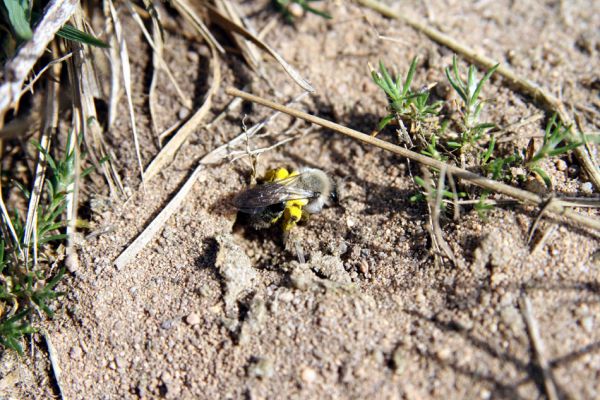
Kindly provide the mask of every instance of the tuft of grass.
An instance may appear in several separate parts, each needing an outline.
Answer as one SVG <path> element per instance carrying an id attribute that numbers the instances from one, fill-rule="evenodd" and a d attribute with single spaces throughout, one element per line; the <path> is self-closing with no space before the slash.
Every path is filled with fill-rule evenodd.
<path id="1" fill-rule="evenodd" d="M 459 142 L 448 142 L 448 146 L 459 149 L 463 152 L 465 147 L 472 147 L 488 132 L 496 125 L 492 123 L 480 122 L 480 116 L 487 101 L 479 98 L 482 89 L 484 85 L 499 66 L 499 63 L 489 69 L 481 79 L 477 80 L 475 67 L 469 65 L 466 82 L 462 79 L 459 73 L 456 56 L 454 56 L 452 66 L 445 69 L 446 76 L 450 84 L 462 100 L 462 124 Z"/>
<path id="2" fill-rule="evenodd" d="M 525 152 L 524 165 L 528 171 L 539 176 L 544 182 L 547 188 L 551 188 L 551 181 L 549 176 L 540 166 L 541 160 L 564 155 L 576 148 L 585 144 L 586 139 L 583 135 L 581 140 L 576 139 L 571 131 L 571 126 L 565 127 L 557 120 L 557 116 L 555 113 L 549 121 L 545 129 L 542 146 L 535 152 L 533 139 L 529 144 Z"/>
<path id="3" fill-rule="evenodd" d="M 400 127 L 404 127 L 404 122 L 410 124 L 412 134 L 415 135 L 419 133 L 422 124 L 436 118 L 441 110 L 442 102 L 438 101 L 432 103 L 429 101 L 430 93 L 427 88 L 416 91 L 411 91 L 411 86 L 417 66 L 418 58 L 414 57 L 405 77 L 402 81 L 400 76 L 394 80 L 381 60 L 379 63 L 379 71 L 372 69 L 371 74 L 374 83 L 382 89 L 387 96 L 389 114 L 382 119 L 378 125 L 376 133 L 380 131 L 395 120 Z"/>
<path id="4" fill-rule="evenodd" d="M 431 102 L 429 90 L 413 91 L 411 87 L 417 68 L 417 57 L 413 59 L 405 76 L 393 78 L 381 60 L 378 71 L 371 69 L 371 75 L 374 82 L 385 94 L 388 101 L 388 113 L 379 123 L 377 131 L 394 122 L 398 124 L 402 133 L 409 135 L 410 142 L 415 141 L 420 153 L 437 160 L 452 163 L 460 163 L 462 167 L 479 173 L 497 181 L 520 185 L 526 182 L 528 177 L 532 175 L 543 181 L 547 188 L 551 188 L 550 176 L 540 167 L 543 160 L 564 155 L 589 141 L 596 141 L 596 137 L 583 135 L 579 138 L 574 137 L 569 126 L 563 126 L 555 115 L 551 117 L 545 129 L 542 145 L 536 150 L 533 139 L 526 149 L 499 149 L 493 136 L 487 134 L 497 125 L 490 122 L 481 121 L 481 115 L 489 101 L 482 98 L 482 90 L 499 65 L 492 66 L 480 79 L 474 66 L 469 66 L 465 80 L 461 77 L 456 56 L 454 56 L 450 67 L 444 69 L 447 80 L 459 97 L 460 108 L 455 115 L 443 114 L 453 111 L 453 107 L 445 107 L 442 101 Z M 474 208 L 482 219 L 493 206 L 487 199 L 493 194 L 488 190 L 480 190 L 470 187 L 459 193 L 459 197 L 474 200 L 479 199 Z M 426 201 L 431 194 L 426 193 L 434 184 L 427 185 L 423 177 L 415 176 L 414 180 L 420 192 L 411 197 L 411 201 Z M 446 200 L 455 200 L 456 195 L 444 188 L 442 198 Z M 440 171 L 429 169 L 430 178 L 434 183 Z M 410 131 L 404 128 L 404 123 L 410 124 Z"/>
<path id="5" fill-rule="evenodd" d="M 58 244 L 67 239 L 65 229 L 68 224 L 66 217 L 67 196 L 75 178 L 75 146 L 71 146 L 71 140 L 75 140 L 72 132 L 68 139 L 63 157 L 59 159 L 54 158 L 35 141 L 33 146 L 46 157 L 49 175 L 44 184 L 45 190 L 38 207 L 36 229 L 34 235 L 35 239 L 28 249 L 24 240 L 25 232 L 24 219 L 16 210 L 11 220 L 19 239 L 17 244 L 13 238 L 10 242 L 0 241 L 0 344 L 22 354 L 21 341 L 24 335 L 35 332 L 34 317 L 42 313 L 49 317 L 55 315 L 49 303 L 61 295 L 56 289 L 65 272 L 65 267 L 61 262 L 64 255 L 59 248 L 55 251 Z M 14 183 L 19 187 L 24 198 L 29 200 L 30 194 L 22 184 Z M 27 250 L 24 255 L 17 251 L 18 247 Z M 92 169 L 86 169 L 82 174 L 88 174 Z M 32 313 L 35 309 L 38 313 Z"/>

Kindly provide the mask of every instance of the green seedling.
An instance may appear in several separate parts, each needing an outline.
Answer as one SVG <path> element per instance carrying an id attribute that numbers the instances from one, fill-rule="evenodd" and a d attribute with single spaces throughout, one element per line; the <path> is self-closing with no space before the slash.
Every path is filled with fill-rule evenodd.
<path id="1" fill-rule="evenodd" d="M 487 213 L 493 209 L 494 207 L 492 204 L 486 203 L 486 201 L 490 193 L 486 189 L 482 194 L 479 199 L 478 203 L 475 204 L 475 209 L 479 217 L 483 220 L 487 220 Z"/>
<path id="2" fill-rule="evenodd" d="M 56 289 L 65 272 L 65 266 L 57 268 L 54 254 L 47 244 L 64 241 L 67 237 L 63 229 L 69 224 L 66 215 L 67 199 L 75 178 L 76 148 L 70 144 L 75 139 L 73 133 L 69 133 L 64 156 L 59 159 L 54 158 L 36 142 L 32 144 L 47 159 L 48 175 L 44 185 L 44 195 L 40 200 L 34 234 L 35 239 L 29 248 L 25 245 L 24 218 L 17 212 L 13 213 L 12 221 L 19 243 L 0 241 L 0 344 L 18 352 L 22 351 L 20 340 L 24 335 L 34 332 L 32 318 L 41 313 L 31 313 L 32 310 L 37 310 L 52 318 L 54 313 L 49 304 L 54 299 L 61 295 Z M 38 256 L 35 263 L 33 258 L 21 254 L 16 248 L 25 249 L 27 255 L 31 251 Z M 17 184 L 28 201 L 30 193 L 21 185 Z M 83 177 L 91 171 L 91 167 L 81 172 Z M 77 147 L 82 143 L 77 140 Z M 5 311 L 10 308 L 10 312 Z"/>
<path id="3" fill-rule="evenodd" d="M 411 131 L 418 130 L 422 123 L 439 114 L 443 102 L 438 101 L 433 103 L 429 103 L 429 89 L 425 89 L 414 92 L 410 89 L 416 69 L 418 58 L 414 57 L 404 80 L 402 81 L 400 77 L 393 79 L 381 60 L 379 64 L 379 71 L 373 70 L 371 74 L 374 83 L 382 89 L 386 95 L 390 114 L 383 118 L 378 125 L 377 133 L 395 120 L 402 128 L 404 119 L 411 123 Z"/>
<path id="4" fill-rule="evenodd" d="M 576 139 L 571 131 L 571 126 L 567 127 L 563 126 L 557 119 L 556 113 L 554 114 L 547 125 L 544 134 L 542 146 L 536 151 L 534 149 L 534 143 L 531 141 L 525 153 L 525 166 L 527 170 L 539 176 L 544 182 L 547 188 L 551 188 L 551 181 L 548 175 L 539 165 L 542 160 L 552 157 L 561 156 L 578 147 L 585 144 L 586 137 L 582 135 L 582 140 Z"/>
<path id="5" fill-rule="evenodd" d="M 409 91 L 416 69 L 417 59 L 415 56 L 403 82 L 399 76 L 394 80 L 381 60 L 379 63 L 379 71 L 373 70 L 371 74 L 374 82 L 378 86 L 383 90 L 387 97 L 389 109 L 391 113 L 382 119 L 377 127 L 380 131 L 399 115 L 406 115 L 409 111 L 409 100 L 411 95 Z"/>
<path id="6" fill-rule="evenodd" d="M 25 319 L 31 310 L 27 309 L 20 312 L 0 322 L 0 345 L 13 350 L 20 354 L 24 354 L 20 340 L 23 336 L 35 332 L 35 331 Z"/>
<path id="7" fill-rule="evenodd" d="M 440 161 L 445 161 L 447 160 L 447 156 L 443 155 L 437 148 L 437 136 L 435 135 L 431 135 L 430 142 L 428 142 L 425 148 L 420 152 L 423 154 L 430 157 Z"/>
<path id="8" fill-rule="evenodd" d="M 444 188 L 442 192 L 442 198 L 448 200 L 455 200 L 466 197 L 468 195 L 464 192 L 455 193 L 448 189 Z M 418 202 L 427 200 L 426 194 L 422 191 L 412 196 L 408 199 L 412 202 Z M 414 179 L 415 183 L 422 189 L 427 190 L 427 185 L 424 179 L 419 176 L 415 176 Z M 429 194 L 432 198 L 437 196 L 437 189 L 433 188 Z M 444 206 L 442 202 L 442 207 Z"/>
<path id="9" fill-rule="evenodd" d="M 326 19 L 330 19 L 333 17 L 326 12 L 315 8 L 309 4 L 320 0 L 274 0 L 274 4 L 277 10 L 282 13 L 284 17 L 288 22 L 292 23 L 296 17 L 300 17 L 306 12 L 312 13 L 320 16 Z"/>
<path id="10" fill-rule="evenodd" d="M 467 144 L 473 145 L 478 141 L 483 138 L 485 134 L 496 125 L 489 123 L 480 123 L 480 116 L 487 101 L 478 99 L 484 84 L 485 84 L 500 64 L 497 64 L 488 70 L 481 80 L 478 81 L 476 75 L 476 67 L 470 66 L 468 70 L 466 83 L 461 77 L 459 73 L 456 56 L 453 59 L 452 69 L 446 67 L 445 72 L 449 82 L 461 99 L 463 104 L 463 114 L 461 138 L 460 142 L 448 142 L 448 146 L 450 147 L 463 149 Z"/>

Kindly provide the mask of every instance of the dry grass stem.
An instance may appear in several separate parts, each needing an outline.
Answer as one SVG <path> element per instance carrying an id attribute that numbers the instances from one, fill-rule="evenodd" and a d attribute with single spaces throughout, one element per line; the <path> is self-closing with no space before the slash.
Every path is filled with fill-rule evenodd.
<path id="1" fill-rule="evenodd" d="M 60 368 L 58 352 L 52 342 L 48 333 L 44 332 L 41 334 L 45 341 L 51 368 L 51 372 L 54 377 L 55 382 L 58 390 L 58 395 L 60 399 L 64 399 L 61 376 L 62 374 L 62 369 Z"/>
<path id="2" fill-rule="evenodd" d="M 219 57 L 215 50 L 211 48 L 213 56 L 211 60 L 212 70 L 212 82 L 202 105 L 187 122 L 184 123 L 175 134 L 159 152 L 149 165 L 145 173 L 147 179 L 152 179 L 167 163 L 171 162 L 180 147 L 187 139 L 198 127 L 210 111 L 212 104 L 212 99 L 219 87 L 221 82 L 221 74 Z"/>
<path id="3" fill-rule="evenodd" d="M 518 129 L 533 123 L 540 121 L 545 117 L 544 113 L 540 112 L 541 113 L 536 113 L 529 117 L 522 119 L 515 123 L 509 125 L 498 131 L 492 133 L 491 135 L 496 138 L 500 138 L 497 142 L 503 142 L 505 138 L 500 137 L 504 135 L 509 132 L 516 132 Z M 523 135 L 518 135 L 519 138 L 523 138 Z M 511 141 L 515 139 L 514 137 L 510 137 Z"/>
<path id="4" fill-rule="evenodd" d="M 555 224 L 552 225 L 552 226 L 544 230 L 544 232 L 542 236 L 532 249 L 531 252 L 532 255 L 535 254 L 542 249 L 548 240 L 554 233 L 557 229 L 559 227 Z"/>
<path id="5" fill-rule="evenodd" d="M 114 33 L 117 39 L 119 47 L 119 55 L 121 62 L 121 69 L 125 92 L 126 94 L 131 126 L 134 140 L 135 149 L 141 180 L 143 186 L 144 180 L 144 173 L 140 147 L 137 131 L 132 97 L 131 78 L 131 73 L 129 60 L 129 56 L 120 21 L 112 0 L 107 0 L 114 29 Z"/>
<path id="6" fill-rule="evenodd" d="M 227 94 L 260 104 L 332 130 L 349 137 L 394 153 L 427 166 L 440 170 L 444 168 L 455 177 L 474 185 L 500 193 L 528 204 L 539 206 L 544 205 L 544 200 L 540 195 L 493 180 L 463 169 L 423 155 L 335 123 L 254 95 L 230 87 L 225 90 Z M 582 215 L 567 209 L 558 203 L 552 202 L 547 209 L 557 216 L 562 216 L 576 225 L 585 227 L 600 231 L 600 221 L 588 215 Z"/>
<path id="7" fill-rule="evenodd" d="M 406 15 L 395 11 L 378 1 L 374 0 L 358 0 L 359 3 L 376 11 L 387 17 L 397 19 L 403 22 L 437 42 L 451 49 L 473 63 L 488 70 L 498 63 L 494 60 L 457 41 L 452 37 L 437 30 L 428 25 Z M 553 113 L 557 113 L 562 123 L 566 126 L 573 126 L 573 121 L 566 111 L 562 101 L 539 85 L 520 76 L 507 67 L 501 65 L 497 68 L 496 73 L 502 75 L 511 86 L 520 92 L 530 96 L 546 110 Z M 594 163 L 585 147 L 579 145 L 574 151 L 580 163 L 588 174 L 596 189 L 600 191 L 600 171 Z"/>
<path id="8" fill-rule="evenodd" d="M 458 266 L 457 260 L 453 252 L 444 238 L 440 223 L 441 209 L 445 184 L 445 179 L 447 171 L 447 168 L 442 168 L 439 173 L 439 176 L 435 192 L 435 199 L 433 196 L 434 191 L 429 191 L 428 195 L 431 218 L 431 227 L 433 235 L 432 239 L 436 242 L 438 247 L 448 259 L 452 261 L 454 265 Z M 430 176 L 429 172 L 426 168 L 427 174 L 425 177 L 425 181 L 430 183 Z M 432 189 L 430 184 L 428 191 Z"/>
<path id="9" fill-rule="evenodd" d="M 279 63 L 286 72 L 300 87 L 309 92 L 314 92 L 315 90 L 310 83 L 306 80 L 272 48 L 250 32 L 241 26 L 233 22 L 223 15 L 217 10 L 207 4 L 204 4 L 205 8 L 209 11 L 210 18 L 217 24 L 221 26 L 224 30 L 232 31 L 244 37 L 256 45 L 256 46 L 270 55 Z"/>
<path id="10" fill-rule="evenodd" d="M 519 305 L 525 321 L 533 350 L 535 356 L 543 377 L 545 393 L 549 400 L 559 400 L 558 392 L 555 384 L 550 366 L 545 356 L 545 348 L 540 334 L 539 327 L 533 313 L 533 307 L 527 295 L 523 293 L 519 300 Z"/>
<path id="11" fill-rule="evenodd" d="M 139 14 L 135 11 L 130 2 L 126 2 L 126 3 L 133 18 L 140 28 L 145 39 L 153 50 L 153 63 L 156 61 L 160 69 L 164 70 L 174 87 L 177 94 L 182 105 L 191 110 L 193 104 L 192 100 L 181 89 L 167 64 L 162 56 L 163 54 L 163 42 L 160 33 L 160 26 L 158 21 L 154 18 L 152 18 L 153 24 L 153 35 L 150 34 L 146 28 Z M 157 43 L 153 38 L 153 37 L 159 41 Z M 154 33 L 158 31 L 158 34 Z"/>
<path id="12" fill-rule="evenodd" d="M 253 71 L 257 71 L 261 62 L 261 58 L 260 54 L 254 45 L 246 39 L 235 35 L 233 35 L 233 40 L 239 48 L 245 61 Z M 224 15 L 228 17 L 232 22 L 240 26 L 244 26 L 244 24 L 237 8 L 235 4 L 228 0 L 216 0 L 215 3 L 216 8 Z"/>
<path id="13" fill-rule="evenodd" d="M 60 82 L 56 80 L 60 79 L 61 63 L 53 63 L 53 79 L 47 79 L 47 87 L 44 122 L 39 144 L 43 148 L 48 155 L 52 137 L 58 126 Z M 34 229 L 35 222 L 37 222 L 37 212 L 45 177 L 47 162 L 46 157 L 44 152 L 39 151 L 33 186 L 31 190 L 24 230 L 23 244 L 27 247 L 29 247 Z"/>
<path id="14" fill-rule="evenodd" d="M 23 96 L 27 92 L 33 91 L 33 87 L 38 80 L 42 77 L 47 70 L 56 64 L 60 63 L 72 57 L 72 52 L 70 52 L 65 55 L 54 60 L 53 60 L 46 65 L 36 74 L 34 78 L 30 80 L 20 93 L 19 98 Z"/>
<path id="15" fill-rule="evenodd" d="M 30 73 L 38 59 L 40 58 L 46 49 L 48 44 L 55 37 L 55 33 L 63 26 L 75 11 L 79 1 L 77 0 L 51 0 L 44 11 L 43 17 L 37 24 L 33 33 L 32 39 L 24 43 L 19 49 L 14 57 L 5 63 L 3 76 L 5 80 L 0 86 L 0 120 L 4 121 L 4 116 L 8 109 L 18 102 L 22 86 L 26 78 Z"/>
<path id="16" fill-rule="evenodd" d="M 217 50 L 223 55 L 225 51 L 218 41 L 214 37 L 210 31 L 206 26 L 202 20 L 197 14 L 194 10 L 190 3 L 186 0 L 173 0 L 172 4 L 179 14 L 183 16 L 198 32 L 208 44 Z"/>
<path id="17" fill-rule="evenodd" d="M 153 132 L 158 142 L 158 146 L 162 148 L 157 121 L 157 107 L 156 90 L 158 82 L 158 78 L 161 65 L 159 60 L 163 59 L 164 42 L 163 37 L 163 33 L 160 12 L 157 8 L 154 8 L 154 13 L 148 15 L 152 23 L 152 37 L 155 47 L 152 53 L 152 73 L 149 90 L 148 104 Z M 144 4 L 148 8 L 154 7 L 151 0 L 144 0 Z M 132 6 L 136 13 L 139 8 Z"/>

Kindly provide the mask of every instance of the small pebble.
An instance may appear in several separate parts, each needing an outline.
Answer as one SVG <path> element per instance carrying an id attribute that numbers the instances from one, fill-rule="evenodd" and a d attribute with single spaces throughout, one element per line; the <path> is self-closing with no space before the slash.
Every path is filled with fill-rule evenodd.
<path id="1" fill-rule="evenodd" d="M 298 18 L 302 17 L 304 14 L 304 10 L 300 4 L 296 3 L 292 3 L 288 6 L 287 10 L 293 17 Z"/>
<path id="2" fill-rule="evenodd" d="M 163 329 L 168 330 L 172 328 L 174 324 L 174 321 L 172 320 L 164 320 L 166 321 L 162 322 L 161 327 Z"/>
<path id="3" fill-rule="evenodd" d="M 185 119 L 189 114 L 190 112 L 187 108 L 181 107 L 178 113 L 178 118 L 181 120 Z"/>
<path id="4" fill-rule="evenodd" d="M 581 319 L 580 323 L 583 328 L 586 332 L 586 333 L 591 334 L 593 331 L 594 322 L 594 318 L 591 316 L 589 316 L 582 319 Z"/>
<path id="5" fill-rule="evenodd" d="M 126 366 L 126 362 L 124 358 L 120 356 L 117 356 L 115 359 L 116 366 L 120 369 L 125 367 Z"/>
<path id="6" fill-rule="evenodd" d="M 274 368 L 273 361 L 269 358 L 260 358 L 251 363 L 248 369 L 248 375 L 252 377 L 263 378 L 271 378 L 274 373 Z"/>
<path id="7" fill-rule="evenodd" d="M 192 325 L 196 325 L 200 323 L 200 316 L 196 313 L 191 313 L 185 319 L 188 324 L 194 326 Z"/>
<path id="8" fill-rule="evenodd" d="M 568 167 L 566 162 L 565 161 L 561 159 L 557 159 L 555 162 L 555 165 L 558 171 L 563 171 L 567 170 Z"/>
<path id="9" fill-rule="evenodd" d="M 81 358 L 82 354 L 82 350 L 79 346 L 75 346 L 71 348 L 70 353 L 69 353 L 71 358 L 75 360 L 79 360 Z"/>
<path id="10" fill-rule="evenodd" d="M 292 291 L 290 291 L 286 290 L 279 294 L 278 299 L 283 302 L 287 303 L 291 302 L 294 298 L 294 295 Z"/>
<path id="11" fill-rule="evenodd" d="M 309 384 L 315 382 L 317 378 L 317 374 L 315 370 L 309 367 L 304 367 L 301 372 L 301 378 L 304 383 Z"/>
<path id="12" fill-rule="evenodd" d="M 593 192 L 593 186 L 591 182 L 586 182 L 581 184 L 581 191 L 586 194 L 592 194 Z"/>

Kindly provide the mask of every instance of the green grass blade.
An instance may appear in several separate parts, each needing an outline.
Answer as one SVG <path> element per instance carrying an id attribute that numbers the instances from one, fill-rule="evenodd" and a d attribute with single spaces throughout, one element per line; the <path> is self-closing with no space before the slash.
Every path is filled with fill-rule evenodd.
<path id="1" fill-rule="evenodd" d="M 478 97 L 482 89 L 485 82 L 489 80 L 491 76 L 496 70 L 499 66 L 499 64 L 497 64 L 488 70 L 484 76 L 479 82 L 472 96 L 471 101 L 475 101 Z"/>
<path id="2" fill-rule="evenodd" d="M 73 25 L 66 24 L 57 32 L 57 36 L 67 40 L 70 40 L 89 45 L 101 48 L 108 48 L 109 46 L 107 43 L 99 39 L 92 35 L 82 31 L 72 26 Z"/>
<path id="3" fill-rule="evenodd" d="M 416 69 L 418 59 L 419 58 L 415 56 L 412 61 L 411 65 L 407 74 L 402 90 L 402 96 L 406 96 L 410 88 Z"/>
<path id="4" fill-rule="evenodd" d="M 17 37 L 22 40 L 30 40 L 33 35 L 30 25 L 30 19 L 29 0 L 3 0 L 4 6 L 7 12 L 7 16 L 12 29 Z"/>

